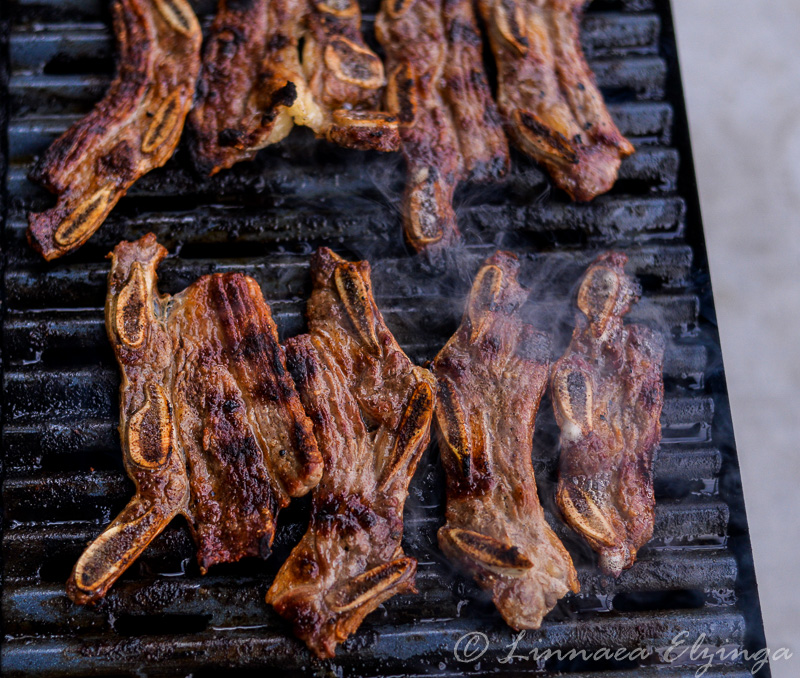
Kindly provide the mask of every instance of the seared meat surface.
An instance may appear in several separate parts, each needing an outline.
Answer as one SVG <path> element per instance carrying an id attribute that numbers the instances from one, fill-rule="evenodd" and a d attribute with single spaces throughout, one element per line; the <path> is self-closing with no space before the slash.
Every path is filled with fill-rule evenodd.
<path id="1" fill-rule="evenodd" d="M 311 127 L 317 134 L 345 147 L 365 150 L 398 151 L 400 144 L 396 118 L 378 110 L 386 81 L 383 63 L 365 44 L 361 31 L 361 17 L 358 0 L 311 0 L 306 22 L 306 29 L 302 55 L 303 70 L 311 94 L 320 111 L 320 121 L 308 114 L 307 121 L 300 123 Z"/>
<path id="2" fill-rule="evenodd" d="M 376 24 L 376 35 L 386 51 L 389 76 L 386 97 L 388 111 L 398 118 L 407 174 L 403 213 L 405 237 L 417 252 L 431 246 L 444 247 L 458 240 L 459 234 L 452 202 L 458 182 L 468 179 L 482 181 L 499 178 L 507 172 L 509 164 L 508 147 L 497 109 L 492 98 L 482 63 L 482 43 L 471 0 L 384 0 Z"/>
<path id="3" fill-rule="evenodd" d="M 548 171 L 557 185 L 577 201 L 588 201 L 610 189 L 616 181 L 621 159 L 633 153 L 635 149 L 621 134 L 611 118 L 581 49 L 579 38 L 580 19 L 587 0 L 478 0 L 479 10 L 486 25 L 498 72 L 497 102 L 512 140 L 519 148 L 542 164 Z"/>
<path id="4" fill-rule="evenodd" d="M 471 574 L 480 586 L 489 593 L 506 622 L 515 629 L 538 629 L 543 618 L 568 591 L 578 592 L 579 586 L 571 558 L 546 521 L 538 496 L 531 455 L 536 414 L 548 381 L 550 362 L 550 338 L 521 320 L 520 309 L 529 293 L 517 283 L 518 260 L 512 253 L 498 252 L 483 265 L 474 281 L 462 324 L 432 363 L 438 386 L 436 414 L 441 455 L 447 478 L 446 524 L 438 531 L 439 544 L 447 557 Z"/>
<path id="5" fill-rule="evenodd" d="M 396 120 L 378 110 L 385 79 L 382 61 L 365 45 L 361 31 L 361 15 L 357 0 L 252 0 L 246 3 L 235 0 L 220 0 L 218 12 L 206 42 L 198 104 L 190 115 L 193 131 L 192 149 L 198 168 L 205 173 L 213 174 L 242 160 L 252 159 L 259 149 L 283 139 L 296 124 L 310 127 L 317 135 L 349 148 L 391 151 L 399 148 Z"/>
<path id="6" fill-rule="evenodd" d="M 70 128 L 50 147 L 30 174 L 30 178 L 58 196 L 56 206 L 44 212 L 29 214 L 28 241 L 47 261 L 62 256 L 83 245 L 101 225 L 115 205 L 137 179 L 151 170 L 165 164 L 178 144 L 186 116 L 192 104 L 200 62 L 201 31 L 192 9 L 187 0 L 115 0 L 111 5 L 114 28 L 119 46 L 117 73 L 103 100 L 85 117 Z"/>
<path id="7" fill-rule="evenodd" d="M 357 630 L 366 615 L 396 593 L 413 592 L 417 561 L 405 555 L 402 548 L 403 512 L 410 479 L 427 444 L 434 405 L 434 380 L 429 371 L 413 365 L 387 328 L 372 296 L 369 263 L 349 263 L 327 249 L 320 249 L 312 260 L 313 293 L 308 304 L 309 333 L 289 340 L 286 345 L 288 363 L 314 428 L 325 466 L 321 482 L 314 491 L 309 529 L 279 572 L 268 593 L 266 601 L 291 623 L 295 632 L 319 658 L 333 657 L 337 645 Z"/>
<path id="8" fill-rule="evenodd" d="M 204 44 L 202 73 L 198 87 L 199 101 L 190 113 L 191 147 L 196 164 L 203 174 L 213 174 L 242 160 L 253 158 L 260 148 L 283 139 L 291 130 L 293 123 L 291 107 L 298 102 L 298 85 L 302 82 L 297 51 L 299 27 L 292 13 L 296 3 L 264 0 L 245 2 L 238 0 L 220 0 L 217 14 Z M 270 42 L 271 32 L 277 24 L 285 26 L 285 40 Z"/>
<path id="9" fill-rule="evenodd" d="M 640 325 L 623 325 L 623 318 L 638 295 L 635 283 L 623 272 L 627 258 L 623 253 L 609 252 L 599 256 L 587 271 L 579 289 L 577 301 L 580 312 L 571 342 L 564 356 L 555 364 L 552 375 L 552 394 L 556 418 L 561 430 L 561 455 L 557 502 L 568 523 L 581 534 L 598 554 L 602 571 L 617 576 L 635 562 L 637 552 L 652 536 L 655 507 L 652 466 L 654 453 L 660 443 L 661 433 L 660 418 L 664 396 L 662 369 L 664 350 L 664 340 L 658 333 Z"/>
<path id="10" fill-rule="evenodd" d="M 66 588 L 73 601 L 84 604 L 99 599 L 162 529 L 178 514 L 186 515 L 198 546 L 198 560 L 202 573 L 215 563 L 236 561 L 244 556 L 269 555 L 278 511 L 293 497 L 303 495 L 320 480 L 323 465 L 312 430 L 290 376 L 269 309 L 256 282 L 238 273 L 205 276 L 174 297 L 158 295 L 156 268 L 167 253 L 151 233 L 137 242 L 122 242 L 113 250 L 106 309 L 106 327 L 122 371 L 120 431 L 126 469 L 137 489 L 134 498 L 79 558 Z"/>

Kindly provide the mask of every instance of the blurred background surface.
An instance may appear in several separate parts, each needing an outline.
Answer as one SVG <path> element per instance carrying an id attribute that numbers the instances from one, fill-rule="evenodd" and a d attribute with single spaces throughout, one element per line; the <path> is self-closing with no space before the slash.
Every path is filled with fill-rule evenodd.
<path id="1" fill-rule="evenodd" d="M 732 3 L 728 0 L 672 0 L 720 332 L 766 632 L 769 648 L 789 647 L 795 654 L 794 659 L 772 663 L 774 678 L 795 678 L 800 675 L 800 458 L 800 200 L 800 2 L 796 0 L 766 0 Z"/>

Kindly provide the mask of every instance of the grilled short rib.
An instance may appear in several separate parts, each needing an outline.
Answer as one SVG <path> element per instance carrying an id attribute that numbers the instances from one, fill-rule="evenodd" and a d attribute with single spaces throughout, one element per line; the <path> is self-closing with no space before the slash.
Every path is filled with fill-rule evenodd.
<path id="1" fill-rule="evenodd" d="M 415 250 L 420 251 L 432 246 L 444 247 L 458 240 L 459 234 L 452 202 L 456 186 L 463 180 L 485 181 L 500 178 L 509 168 L 508 145 L 483 67 L 482 44 L 471 0 L 383 0 L 376 24 L 376 35 L 386 51 L 389 80 L 386 92 L 387 110 L 398 118 L 407 174 L 403 208 L 405 237 Z"/>
<path id="2" fill-rule="evenodd" d="M 178 514 L 186 516 L 198 546 L 198 562 L 203 573 L 214 563 L 235 561 L 245 556 L 269 555 L 278 511 L 293 497 L 303 495 L 320 480 L 323 465 L 312 430 L 285 364 L 285 359 L 269 309 L 255 280 L 236 273 L 205 276 L 174 297 L 158 294 L 156 268 L 167 253 L 151 233 L 136 242 L 121 242 L 113 251 L 106 310 L 106 327 L 122 371 L 120 432 L 126 468 L 136 487 L 135 497 L 79 558 L 66 588 L 73 601 L 85 604 L 99 599 L 160 531 Z"/>
<path id="3" fill-rule="evenodd" d="M 461 326 L 436 357 L 432 367 L 438 386 L 436 411 L 438 444 L 447 479 L 446 523 L 438 532 L 439 543 L 448 558 L 473 575 L 477 583 L 489 593 L 506 622 L 515 629 L 537 629 L 543 618 L 568 591 L 578 592 L 579 586 L 571 558 L 546 521 L 538 496 L 531 455 L 535 418 L 548 381 L 550 362 L 550 338 L 522 320 L 520 310 L 529 293 L 517 283 L 518 261 L 512 253 L 499 252 L 486 261 L 474 281 Z"/>
<path id="4" fill-rule="evenodd" d="M 252 159 L 260 148 L 283 139 L 291 131 L 293 124 L 291 108 L 297 101 L 300 66 L 297 56 L 298 27 L 291 14 L 293 4 L 285 1 L 255 0 L 246 3 L 239 0 L 220 0 L 217 14 L 204 44 L 202 73 L 198 86 L 198 102 L 189 115 L 191 147 L 197 167 L 204 174 L 213 174 L 242 160 Z M 276 25 L 284 24 L 285 40 L 269 42 Z"/>
<path id="5" fill-rule="evenodd" d="M 187 0 L 114 0 L 111 5 L 114 28 L 119 46 L 117 72 L 105 96 L 88 115 L 69 128 L 45 153 L 30 174 L 30 178 L 58 196 L 57 204 L 47 211 L 29 214 L 28 241 L 47 261 L 57 258 L 82 246 L 102 224 L 114 206 L 136 180 L 153 169 L 165 164 L 178 144 L 186 116 L 192 104 L 200 62 L 201 31 L 192 9 Z"/>
<path id="6" fill-rule="evenodd" d="M 198 103 L 190 116 L 193 132 L 192 148 L 196 164 L 203 173 L 213 174 L 242 160 L 252 159 L 259 149 L 279 141 L 289 134 L 294 124 L 310 127 L 316 135 L 349 148 L 391 151 L 400 148 L 395 118 L 378 111 L 385 78 L 382 61 L 365 45 L 361 31 L 361 15 L 357 0 L 256 0 L 244 3 L 233 0 L 221 0 L 205 47 Z"/>
<path id="7" fill-rule="evenodd" d="M 287 359 L 305 407 L 314 424 L 314 430 L 326 465 L 322 480 L 313 493 L 311 520 L 308 530 L 281 569 L 267 595 L 267 601 L 292 624 L 295 633 L 319 658 L 333 657 L 336 645 L 356 631 L 367 614 L 396 593 L 415 592 L 416 559 L 405 556 L 402 547 L 403 513 L 409 482 L 429 439 L 434 403 L 434 379 L 429 371 L 413 365 L 388 330 L 372 296 L 369 263 L 349 263 L 327 249 L 319 249 L 312 261 L 313 292 L 308 305 L 309 333 L 289 340 L 286 345 Z"/>
<path id="8" fill-rule="evenodd" d="M 623 253 L 609 252 L 599 256 L 588 269 L 578 291 L 577 303 L 580 310 L 571 342 L 564 356 L 557 361 L 552 371 L 552 395 L 556 418 L 561 430 L 561 455 L 557 502 L 568 523 L 581 534 L 599 555 L 600 565 L 604 572 L 616 576 L 634 564 L 638 550 L 652 537 L 655 507 L 652 466 L 654 453 L 660 443 L 661 433 L 660 419 L 664 396 L 662 371 L 664 343 L 660 334 L 644 326 L 623 324 L 623 317 L 638 297 L 637 284 L 623 272 L 628 258 Z"/>
<path id="9" fill-rule="evenodd" d="M 611 118 L 580 46 L 579 34 L 582 11 L 588 0 L 478 0 L 479 10 L 486 25 L 498 72 L 497 101 L 512 140 L 519 148 L 542 164 L 549 172 L 557 185 L 577 201 L 589 201 L 610 189 L 616 181 L 621 159 L 633 153 L 635 149 L 622 135 Z"/>

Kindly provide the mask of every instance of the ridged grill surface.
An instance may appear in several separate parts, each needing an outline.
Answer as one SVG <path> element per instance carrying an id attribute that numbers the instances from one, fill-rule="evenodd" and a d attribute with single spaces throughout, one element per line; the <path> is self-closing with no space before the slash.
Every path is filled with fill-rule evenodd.
<path id="1" fill-rule="evenodd" d="M 303 310 L 309 289 L 308 254 L 324 243 L 347 257 L 370 258 L 378 303 L 402 346 L 420 363 L 432 358 L 457 326 L 471 278 L 483 258 L 498 246 L 514 249 L 523 260 L 523 281 L 535 291 L 525 312 L 563 348 L 572 318 L 574 284 L 599 248 L 623 246 L 645 293 L 629 319 L 656 325 L 669 337 L 662 446 L 655 468 L 658 503 L 654 538 L 635 567 L 615 581 L 598 573 L 593 554 L 553 513 L 558 438 L 548 399 L 540 409 L 534 446 L 535 468 L 548 518 L 575 558 L 583 591 L 562 601 L 537 632 L 528 632 L 516 650 L 523 655 L 534 649 L 666 648 L 681 630 L 713 649 L 755 647 L 763 636 L 753 576 L 708 281 L 667 3 L 644 0 L 596 0 L 583 22 L 583 44 L 621 130 L 638 148 L 623 164 L 616 188 L 590 205 L 576 205 L 552 190 L 536 164 L 515 153 L 513 175 L 498 187 L 462 186 L 457 195 L 458 218 L 467 242 L 443 274 L 408 254 L 402 241 L 398 206 L 404 173 L 399 157 L 346 152 L 296 129 L 283 143 L 210 180 L 193 175 L 183 147 L 166 167 L 139 180 L 98 233 L 77 254 L 49 265 L 42 262 L 25 244 L 26 209 L 48 206 L 50 198 L 25 178 L 32 159 L 101 97 L 113 71 L 114 45 L 103 0 L 12 0 L 6 3 L 7 41 L 7 159 L 4 234 L 2 567 L 3 675 L 218 675 L 221 669 L 333 675 L 388 675 L 549 672 L 663 678 L 693 674 L 696 667 L 652 655 L 641 668 L 630 662 L 563 660 L 500 663 L 514 635 L 473 583 L 453 572 L 436 547 L 435 531 L 443 520 L 443 485 L 436 446 L 432 444 L 415 478 L 406 511 L 406 552 L 419 558 L 418 595 L 396 596 L 374 612 L 331 662 L 315 661 L 262 600 L 272 576 L 305 529 L 309 501 L 298 501 L 282 515 L 272 558 L 219 567 L 200 577 L 186 526 L 177 520 L 160 535 L 96 608 L 77 607 L 65 597 L 64 583 L 81 550 L 131 497 L 133 487 L 123 471 L 117 431 L 119 374 L 104 332 L 103 310 L 108 264 L 103 257 L 117 242 L 153 231 L 174 255 L 160 267 L 161 290 L 175 293 L 206 272 L 240 270 L 257 278 L 284 337 L 304 331 Z M 493 648 L 476 664 L 460 664 L 452 653 L 457 639 L 469 630 L 487 633 Z M 750 676 L 743 659 L 717 662 L 707 676 Z M 364 28 L 370 40 L 377 3 L 364 0 Z M 206 27 L 214 2 L 194 3 Z"/>

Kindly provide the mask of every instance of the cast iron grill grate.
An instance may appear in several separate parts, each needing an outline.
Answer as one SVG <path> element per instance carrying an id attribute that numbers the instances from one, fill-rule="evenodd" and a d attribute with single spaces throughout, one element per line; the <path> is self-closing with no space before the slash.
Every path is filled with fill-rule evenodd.
<path id="1" fill-rule="evenodd" d="M 668 2 L 644 0 L 596 0 L 584 21 L 583 42 L 622 132 L 634 141 L 638 153 L 623 163 L 619 185 L 589 206 L 577 206 L 553 191 L 535 164 L 516 154 L 513 175 L 497 188 L 465 186 L 457 194 L 459 218 L 468 242 L 445 275 L 408 256 L 402 243 L 398 206 L 403 174 L 400 158 L 347 152 L 315 140 L 301 130 L 249 163 L 209 180 L 193 176 L 182 148 L 168 166 L 139 181 L 92 240 L 76 254 L 52 264 L 43 264 L 24 242 L 25 210 L 47 206 L 49 197 L 24 178 L 34 157 L 101 97 L 113 69 L 114 49 L 103 0 L 11 0 L 4 4 L 4 39 L 5 163 L 3 315 L 2 656 L 4 675 L 217 675 L 222 668 L 262 675 L 265 667 L 291 674 L 390 675 L 539 672 L 667 678 L 695 673 L 687 658 L 671 663 L 657 652 L 643 662 L 573 659 L 502 661 L 514 636 L 473 583 L 452 572 L 435 546 L 435 532 L 442 519 L 442 484 L 435 445 L 422 462 L 407 505 L 406 551 L 419 559 L 418 596 L 397 596 L 371 615 L 331 663 L 314 661 L 262 601 L 272 575 L 305 528 L 307 501 L 296 502 L 282 517 L 272 559 L 222 566 L 200 578 L 185 524 L 173 522 L 94 610 L 73 605 L 64 595 L 64 582 L 82 549 L 131 496 L 131 485 L 123 471 L 116 428 L 118 375 L 102 322 L 108 252 L 119 239 L 134 239 L 152 230 L 174 254 L 160 269 L 161 288 L 172 293 L 211 271 L 242 270 L 259 280 L 284 337 L 301 332 L 308 286 L 308 253 L 325 243 L 347 256 L 370 258 L 379 304 L 402 346 L 419 362 L 431 359 L 457 325 L 469 282 L 481 260 L 498 246 L 514 249 L 523 260 L 523 279 L 537 291 L 527 313 L 562 340 L 571 320 L 570 289 L 599 248 L 623 246 L 646 291 L 632 318 L 660 326 L 671 339 L 667 360 L 664 441 L 656 466 L 658 505 L 655 537 L 636 566 L 615 582 L 599 574 L 590 551 L 552 515 L 557 433 L 548 401 L 541 406 L 534 449 L 537 476 L 548 517 L 573 554 L 583 591 L 562 601 L 538 632 L 529 632 L 516 648 L 519 655 L 535 649 L 666 648 L 680 632 L 726 654 L 706 676 L 750 676 L 748 664 L 729 650 L 763 647 L 763 635 L 716 332 Z M 459 663 L 452 652 L 458 638 L 472 630 L 486 633 L 492 648 L 476 663 Z M 377 2 L 364 0 L 365 30 L 370 34 Z M 214 8 L 211 0 L 194 3 L 206 26 Z"/>

